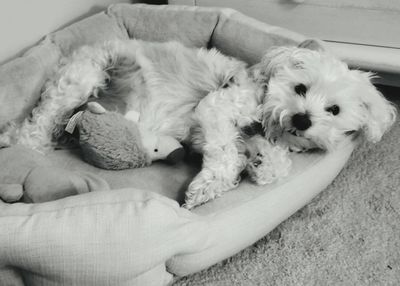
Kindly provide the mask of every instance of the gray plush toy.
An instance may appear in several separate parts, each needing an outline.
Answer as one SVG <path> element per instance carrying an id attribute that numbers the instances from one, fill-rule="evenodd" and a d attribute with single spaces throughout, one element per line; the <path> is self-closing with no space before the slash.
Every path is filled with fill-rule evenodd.
<path id="1" fill-rule="evenodd" d="M 79 143 L 82 150 L 84 160 L 93 165 L 105 169 L 109 169 L 116 170 L 142 167 L 150 165 L 152 161 L 159 160 L 165 160 L 170 163 L 175 163 L 184 157 L 184 150 L 181 144 L 175 139 L 169 136 L 158 135 L 141 127 L 139 123 L 133 121 L 126 118 L 120 113 L 106 111 L 101 105 L 95 102 L 89 102 L 87 110 L 78 112 L 70 120 L 77 126 L 79 133 Z M 68 132 L 68 124 L 66 129 Z"/>

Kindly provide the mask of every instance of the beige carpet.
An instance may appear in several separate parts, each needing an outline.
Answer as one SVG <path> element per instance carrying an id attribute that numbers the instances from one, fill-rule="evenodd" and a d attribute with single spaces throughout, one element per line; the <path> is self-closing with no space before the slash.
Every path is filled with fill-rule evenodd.
<path id="1" fill-rule="evenodd" d="M 362 144 L 353 154 L 347 165 L 331 185 L 323 193 L 264 238 L 231 258 L 199 273 L 178 280 L 174 285 L 337 285 L 400 285 L 400 120 L 398 119 L 393 128 L 378 145 Z M 400 104 L 400 92 L 394 102 Z"/>

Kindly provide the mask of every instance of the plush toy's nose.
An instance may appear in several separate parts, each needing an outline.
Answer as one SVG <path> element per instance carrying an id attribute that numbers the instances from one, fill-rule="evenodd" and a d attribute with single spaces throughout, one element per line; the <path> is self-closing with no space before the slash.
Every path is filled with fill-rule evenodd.
<path id="1" fill-rule="evenodd" d="M 292 122 L 292 126 L 301 131 L 307 130 L 312 124 L 308 114 L 300 113 L 298 113 L 293 115 L 291 120 Z"/>
<path id="2" fill-rule="evenodd" d="M 183 159 L 185 155 L 185 151 L 183 147 L 177 149 L 172 152 L 167 156 L 166 161 L 167 162 L 171 164 L 175 164 L 182 160 L 184 160 Z"/>

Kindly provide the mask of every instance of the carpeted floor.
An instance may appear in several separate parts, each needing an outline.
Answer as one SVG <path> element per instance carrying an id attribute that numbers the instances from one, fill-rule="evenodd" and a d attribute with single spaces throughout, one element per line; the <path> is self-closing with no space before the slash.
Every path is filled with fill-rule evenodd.
<path id="1" fill-rule="evenodd" d="M 354 152 L 347 165 L 331 185 L 308 205 L 298 212 L 261 240 L 229 259 L 201 272 L 188 277 L 182 278 L 175 282 L 174 286 L 185 285 L 314 285 L 400 285 L 400 117 L 393 128 L 378 145 L 364 143 Z M 399 106 L 400 102 L 400 92 L 393 99 Z"/>

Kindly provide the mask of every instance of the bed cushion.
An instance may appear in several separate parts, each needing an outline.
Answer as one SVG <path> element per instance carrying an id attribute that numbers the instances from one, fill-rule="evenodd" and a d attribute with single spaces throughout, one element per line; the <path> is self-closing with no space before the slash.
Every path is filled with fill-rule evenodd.
<path id="1" fill-rule="evenodd" d="M 173 166 L 157 163 L 147 168 L 119 171 L 100 170 L 82 161 L 78 150 L 59 150 L 49 154 L 50 158 L 67 169 L 97 173 L 107 180 L 113 190 L 108 192 L 95 192 L 67 198 L 42 204 L 0 204 L 0 285 L 19 285 L 22 276 L 29 285 L 161 285 L 171 278 L 170 274 L 185 275 L 198 271 L 232 255 L 261 238 L 281 222 L 308 202 L 328 185 L 341 170 L 355 146 L 355 142 L 348 142 L 331 154 L 315 154 L 293 155 L 294 167 L 289 177 L 274 184 L 260 187 L 244 180 L 237 189 L 225 193 L 223 197 L 196 208 L 191 212 L 179 207 L 185 189 L 200 167 L 186 162 Z M 99 41 L 132 37 L 154 41 L 179 40 L 190 46 L 217 47 L 225 53 L 253 63 L 258 61 L 265 50 L 274 45 L 293 45 L 305 40 L 304 36 L 256 21 L 230 9 L 217 9 L 176 6 L 161 6 L 118 4 L 109 7 L 108 11 L 93 16 L 52 34 L 22 57 L 12 61 L 0 68 L 1 79 L 0 100 L 7 103 L 0 106 L 0 126 L 4 126 L 9 120 L 24 118 L 38 98 L 41 84 L 62 55 L 67 55 L 77 47 Z"/>
<path id="2" fill-rule="evenodd" d="M 18 266 L 23 275 L 26 285 L 162 285 L 171 279 L 171 275 L 165 271 L 165 261 L 176 254 L 202 250 L 206 243 L 206 221 L 198 220 L 190 212 L 180 208 L 177 203 L 155 193 L 129 188 L 114 192 L 90 193 L 70 197 L 57 202 L 34 204 L 1 205 L 0 224 L 3 230 L 0 235 L 0 265 Z M 15 285 L 5 280 L 0 277 L 0 285 Z M 195 234 L 188 237 L 189 233 Z"/>

